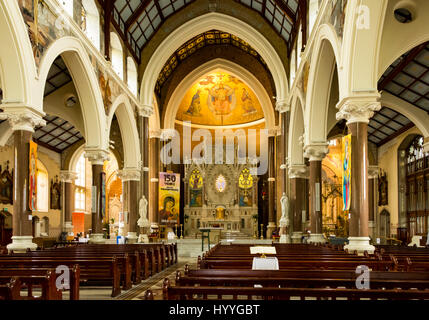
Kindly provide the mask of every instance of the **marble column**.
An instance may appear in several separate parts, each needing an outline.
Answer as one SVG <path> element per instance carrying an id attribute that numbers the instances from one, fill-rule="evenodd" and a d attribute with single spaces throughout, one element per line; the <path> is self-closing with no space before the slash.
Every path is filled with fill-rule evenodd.
<path id="1" fill-rule="evenodd" d="M 131 169 L 129 168 L 125 168 L 118 172 L 118 177 L 122 180 L 123 186 L 123 201 L 126 201 L 125 207 L 127 208 L 128 219 L 127 224 L 127 228 L 128 232 L 126 238 L 128 243 L 136 243 L 138 238 L 138 228 L 137 224 L 139 213 L 139 204 L 138 193 L 140 178 L 141 173 L 139 169 L 135 168 Z"/>
<path id="2" fill-rule="evenodd" d="M 375 223 L 376 197 L 377 189 L 376 184 L 376 180 L 378 176 L 379 169 L 378 166 L 369 166 L 368 169 L 368 192 L 369 206 L 368 225 L 369 231 L 369 235 L 373 240 L 375 237 Z"/>
<path id="3" fill-rule="evenodd" d="M 373 254 L 375 247 L 370 244 L 368 223 L 369 219 L 368 179 L 368 135 L 367 131 L 369 120 L 373 115 L 373 113 L 381 108 L 378 95 L 369 97 L 353 97 L 347 98 L 340 102 L 337 107 L 340 111 L 337 114 L 337 120 L 346 119 L 348 128 L 351 135 L 351 197 L 349 227 L 349 244 L 343 247 L 351 252 L 357 251 L 359 255 L 366 251 Z"/>
<path id="4" fill-rule="evenodd" d="M 149 157 L 150 159 L 150 183 L 149 206 L 149 219 L 152 224 L 159 225 L 159 205 L 158 201 L 159 193 L 159 167 L 160 157 L 159 159 L 160 151 L 160 132 L 158 131 L 151 132 L 149 141 L 150 145 L 149 149 L 150 153 Z"/>
<path id="5" fill-rule="evenodd" d="M 92 168 L 92 190 L 91 188 L 92 205 L 91 214 L 92 212 L 91 221 L 91 231 L 89 243 L 101 244 L 105 242 L 103 231 L 102 200 L 101 196 L 102 192 L 101 188 L 103 187 L 101 181 L 101 175 L 103 171 L 104 160 L 105 161 L 109 159 L 107 151 L 103 150 L 86 150 L 84 156 L 91 162 Z M 104 190 L 104 194 L 106 195 L 106 190 Z"/>
<path id="6" fill-rule="evenodd" d="M 292 165 L 289 167 L 290 189 L 291 187 L 290 198 L 290 208 L 293 219 L 292 220 L 293 233 L 291 238 L 293 243 L 301 243 L 301 239 L 303 234 L 303 229 L 302 213 L 305 208 L 306 194 L 306 188 L 305 184 L 308 177 L 308 172 L 307 167 L 304 163 L 300 165 Z"/>
<path id="7" fill-rule="evenodd" d="M 63 231 L 68 233 L 68 235 L 73 235 L 73 230 L 72 215 L 75 209 L 75 181 L 77 178 L 77 173 L 72 171 L 64 170 L 60 170 L 60 179 L 63 184 L 64 196 L 63 206 L 64 214 L 64 220 Z"/>
<path id="8" fill-rule="evenodd" d="M 12 222 L 13 226 L 12 243 L 7 245 L 7 250 L 15 252 L 24 252 L 28 249 L 33 250 L 37 249 L 37 244 L 32 242 L 32 213 L 29 209 L 29 146 L 35 127 L 46 124 L 42 117 L 43 115 L 28 107 L 24 106 L 18 106 L 10 107 L 6 104 L 2 105 L 3 111 L 0 115 L 0 120 L 8 120 L 10 126 L 13 132 L 14 142 L 14 148 L 13 189 L 13 209 Z"/>
<path id="9" fill-rule="evenodd" d="M 327 143 L 320 143 L 318 144 L 313 144 L 305 146 L 305 153 L 309 160 L 310 165 L 309 168 L 309 193 L 310 199 L 309 203 L 310 225 L 310 235 L 309 242 L 318 243 L 325 243 L 326 241 L 322 229 L 322 200 L 321 196 L 322 188 L 322 161 L 329 151 Z"/>
<path id="10" fill-rule="evenodd" d="M 268 198 L 269 196 L 268 205 L 268 217 L 267 236 L 266 234 L 267 239 L 271 239 L 274 231 L 276 227 L 275 204 L 275 184 L 276 180 L 275 175 L 275 142 L 276 136 L 269 136 L 268 141 Z"/>

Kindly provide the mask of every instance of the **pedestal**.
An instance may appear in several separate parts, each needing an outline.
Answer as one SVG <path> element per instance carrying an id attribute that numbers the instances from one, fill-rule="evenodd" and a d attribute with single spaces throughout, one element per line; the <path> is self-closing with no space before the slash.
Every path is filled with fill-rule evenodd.
<path id="1" fill-rule="evenodd" d="M 127 239 L 127 243 L 129 244 L 133 244 L 137 243 L 138 237 L 137 238 L 137 233 L 135 232 L 128 232 L 126 239 Z"/>
<path id="2" fill-rule="evenodd" d="M 357 251 L 358 255 L 363 255 L 365 250 L 369 253 L 367 254 L 373 254 L 375 249 L 375 247 L 369 244 L 370 238 L 368 237 L 349 237 L 348 240 L 349 240 L 349 244 L 344 246 L 344 249 L 348 249 L 349 253 L 354 253 L 352 252 Z"/>
<path id="3" fill-rule="evenodd" d="M 72 222 L 66 221 L 64 227 L 64 231 L 67 232 L 68 235 L 74 235 L 73 230 L 74 232 L 74 225 L 73 227 Z"/>
<path id="4" fill-rule="evenodd" d="M 297 243 L 301 243 L 302 241 L 302 237 L 303 233 L 301 232 L 293 232 L 291 239 L 292 243 L 297 244 Z"/>
<path id="5" fill-rule="evenodd" d="M 266 233 L 267 231 L 266 237 L 267 239 L 271 239 L 273 233 L 276 228 L 276 226 L 273 222 L 269 222 L 268 227 L 267 225 L 267 229 Z"/>
<path id="6" fill-rule="evenodd" d="M 104 244 L 105 242 L 104 235 L 102 234 L 91 234 L 90 236 L 89 243 L 92 244 Z"/>
<path id="7" fill-rule="evenodd" d="M 308 242 L 309 243 L 325 243 L 327 242 L 323 235 L 324 234 L 310 234 L 310 236 Z"/>
<path id="8" fill-rule="evenodd" d="M 7 246 L 8 252 L 12 251 L 15 253 L 24 253 L 29 249 L 33 251 L 37 249 L 37 244 L 33 243 L 32 242 L 33 237 L 31 236 L 12 236 L 12 243 L 8 245 Z"/>

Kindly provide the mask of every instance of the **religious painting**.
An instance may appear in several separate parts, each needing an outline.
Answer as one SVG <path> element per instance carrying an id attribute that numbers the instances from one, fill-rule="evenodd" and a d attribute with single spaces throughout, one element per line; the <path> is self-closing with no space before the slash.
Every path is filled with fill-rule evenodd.
<path id="1" fill-rule="evenodd" d="M 250 171 L 248 168 L 244 168 L 241 172 L 239 178 L 239 206 L 244 207 L 248 207 L 252 206 L 253 199 L 252 197 L 253 177 L 250 173 Z"/>
<path id="2" fill-rule="evenodd" d="M 221 174 L 216 178 L 215 184 L 216 190 L 221 193 L 225 191 L 226 185 L 226 181 L 225 177 Z"/>
<path id="3" fill-rule="evenodd" d="M 32 141 L 30 141 L 29 146 L 29 211 L 33 211 L 37 210 L 37 149 L 38 145 Z"/>
<path id="4" fill-rule="evenodd" d="M 182 100 L 175 118 L 180 121 L 189 121 L 195 124 L 201 124 L 219 126 L 245 123 L 262 120 L 264 116 L 259 100 L 249 86 L 240 79 L 232 75 L 225 72 L 215 72 L 207 75 L 201 78 L 187 91 Z"/>
<path id="5" fill-rule="evenodd" d="M 342 138 L 342 173 L 343 207 L 343 211 L 350 211 L 351 189 L 351 154 L 352 150 L 351 139 L 351 135 L 347 135 Z"/>
<path id="6" fill-rule="evenodd" d="M 50 205 L 51 209 L 58 210 L 62 209 L 61 208 L 61 185 L 59 181 L 58 180 L 58 176 L 56 176 L 54 182 L 54 179 L 51 179 L 50 194 Z"/>
<path id="7" fill-rule="evenodd" d="M 239 206 L 242 207 L 250 207 L 254 204 L 253 203 L 252 191 L 248 189 L 244 189 L 240 188 L 239 191 Z"/>
<path id="8" fill-rule="evenodd" d="M 13 177 L 11 172 L 9 172 L 9 161 L 7 161 L 6 168 L 3 172 L 1 165 L 0 168 L 0 173 L 1 171 L 0 178 L 0 203 L 7 204 L 13 204 Z"/>
<path id="9" fill-rule="evenodd" d="M 165 172 L 159 172 L 159 219 L 161 224 L 173 226 L 173 225 L 180 224 L 179 210 L 180 200 L 180 174 Z"/>
<path id="10" fill-rule="evenodd" d="M 101 184 L 100 182 L 101 187 L 100 194 L 100 213 L 102 218 L 105 218 L 106 214 L 106 174 L 103 172 L 101 172 L 100 174 Z"/>
<path id="11" fill-rule="evenodd" d="M 379 181 L 378 186 L 379 197 L 379 201 L 378 205 L 381 206 L 388 205 L 388 184 L 387 177 L 385 172 L 381 172 L 381 175 L 379 175 L 378 180 Z"/>
<path id="12" fill-rule="evenodd" d="M 202 195 L 203 179 L 198 169 L 194 169 L 191 174 L 190 178 L 189 178 L 190 200 L 190 204 L 189 202 L 190 207 L 202 207 Z"/>

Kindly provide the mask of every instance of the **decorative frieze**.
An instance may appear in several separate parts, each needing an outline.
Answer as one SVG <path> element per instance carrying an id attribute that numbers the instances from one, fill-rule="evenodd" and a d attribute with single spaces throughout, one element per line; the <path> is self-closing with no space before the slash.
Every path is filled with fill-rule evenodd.
<path id="1" fill-rule="evenodd" d="M 46 126 L 46 121 L 42 118 L 44 114 L 36 112 L 31 108 L 29 107 L 12 106 L 8 106 L 4 108 L 4 112 L 0 113 L 0 120 L 7 120 L 9 123 L 13 131 L 17 131 L 20 130 L 34 132 L 34 128 L 38 126 Z"/>
<path id="2" fill-rule="evenodd" d="M 86 148 L 85 150 L 84 157 L 88 159 L 88 161 L 90 161 L 92 165 L 103 165 L 105 160 L 106 161 L 110 160 L 109 153 L 108 151 L 102 149 L 98 149 Z"/>
<path id="3" fill-rule="evenodd" d="M 141 175 L 141 171 L 137 168 L 124 168 L 123 170 L 119 170 L 117 175 L 123 182 L 128 181 L 140 181 Z"/>
<path id="4" fill-rule="evenodd" d="M 308 179 L 308 168 L 305 164 L 302 164 L 298 165 L 291 165 L 288 172 L 290 180 L 291 179 L 298 179 L 296 178 Z"/>
<path id="5" fill-rule="evenodd" d="M 146 105 L 142 105 L 137 107 L 139 116 L 143 117 L 147 117 L 148 118 L 152 115 L 154 111 L 153 112 L 153 107 L 151 106 Z"/>
<path id="6" fill-rule="evenodd" d="M 280 101 L 277 101 L 276 104 L 276 111 L 278 111 L 280 113 L 289 112 L 290 110 L 290 105 L 284 100 Z"/>
<path id="7" fill-rule="evenodd" d="M 74 182 L 78 177 L 77 173 L 72 171 L 66 170 L 61 170 L 60 173 L 60 180 L 61 182 L 70 183 L 74 183 Z"/>
<path id="8" fill-rule="evenodd" d="M 322 161 L 329 152 L 328 143 L 323 143 L 311 144 L 304 147 L 304 155 L 307 159 L 308 157 L 310 161 Z"/>
<path id="9" fill-rule="evenodd" d="M 369 123 L 369 119 L 374 115 L 374 112 L 381 110 L 380 96 L 378 93 L 377 95 L 361 97 L 350 97 L 342 100 L 337 106 L 339 110 L 336 115 L 336 119 L 339 120 L 346 119 L 348 124 L 358 122 Z"/>

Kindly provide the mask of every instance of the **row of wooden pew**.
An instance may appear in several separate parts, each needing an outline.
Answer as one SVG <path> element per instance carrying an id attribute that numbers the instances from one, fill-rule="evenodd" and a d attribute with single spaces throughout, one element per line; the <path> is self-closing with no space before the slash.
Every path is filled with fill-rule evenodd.
<path id="1" fill-rule="evenodd" d="M 33 299 L 62 299 L 61 293 L 56 284 L 58 276 L 63 278 L 63 270 L 69 270 L 69 280 L 70 300 L 79 300 L 79 289 L 81 284 L 108 285 L 112 287 L 111 297 L 118 296 L 122 290 L 129 290 L 133 284 L 138 284 L 143 280 L 161 271 L 167 267 L 177 263 L 177 244 L 153 243 L 155 244 L 129 244 L 119 245 L 113 244 L 93 245 L 89 244 L 33 251 L 29 251 L 25 253 L 12 253 L 0 255 L 0 299 L 14 299 L 18 298 Z M 28 294 L 24 298 L 13 293 L 19 292 L 26 287 Z M 42 293 L 39 297 L 33 294 L 34 287 L 42 288 Z M 62 270 L 56 270 L 59 266 Z"/>
<path id="2" fill-rule="evenodd" d="M 299 244 L 273 244 L 279 264 L 279 270 L 252 270 L 252 262 L 255 255 L 250 254 L 250 245 L 237 244 L 217 245 L 197 260 L 197 270 L 191 270 L 186 266 L 184 272 L 177 271 L 174 287 L 166 278 L 163 287 L 163 299 L 281 299 L 346 299 L 350 300 L 369 299 L 401 299 L 429 299 L 429 249 L 385 247 L 379 248 L 372 254 L 366 253 L 362 256 L 348 253 L 338 246 Z M 149 289 L 145 294 L 146 299 L 153 299 L 153 294 Z M 368 270 L 368 277 L 360 271 Z M 358 266 L 366 266 L 357 270 Z"/>

